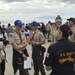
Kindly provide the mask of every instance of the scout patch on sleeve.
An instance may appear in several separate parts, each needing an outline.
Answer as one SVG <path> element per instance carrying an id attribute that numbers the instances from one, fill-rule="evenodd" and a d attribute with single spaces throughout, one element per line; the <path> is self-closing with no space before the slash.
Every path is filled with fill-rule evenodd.
<path id="1" fill-rule="evenodd" d="M 13 36 L 11 32 L 9 35 L 11 38 Z"/>
<path id="2" fill-rule="evenodd" d="M 49 53 L 47 51 L 46 56 L 48 59 L 49 57 Z"/>

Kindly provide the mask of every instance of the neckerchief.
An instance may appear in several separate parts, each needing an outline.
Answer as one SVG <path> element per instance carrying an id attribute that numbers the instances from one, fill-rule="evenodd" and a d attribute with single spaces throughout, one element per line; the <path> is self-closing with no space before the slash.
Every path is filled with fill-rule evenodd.
<path id="1" fill-rule="evenodd" d="M 34 30 L 32 33 L 32 36 L 30 40 L 32 41 L 34 38 L 34 36 L 36 32 Z"/>

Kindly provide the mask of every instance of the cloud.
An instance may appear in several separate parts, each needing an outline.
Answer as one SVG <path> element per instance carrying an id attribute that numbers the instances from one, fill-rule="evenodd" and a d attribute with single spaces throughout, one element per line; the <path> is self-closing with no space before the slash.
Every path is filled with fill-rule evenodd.
<path id="1" fill-rule="evenodd" d="M 73 4 L 75 3 L 75 0 L 0 0 L 1 1 L 6 3 L 17 2 L 29 2 L 30 1 L 36 3 L 46 3 L 57 2 L 61 3 L 61 2 Z"/>
<path id="2" fill-rule="evenodd" d="M 13 2 L 25 2 L 30 0 L 0 0 L 1 1 L 8 3 Z"/>
<path id="3" fill-rule="evenodd" d="M 47 22 L 49 20 L 54 21 L 56 16 L 58 15 L 62 15 L 60 16 L 64 19 L 62 20 L 67 20 L 65 19 L 71 17 L 69 16 L 74 16 L 75 14 L 75 10 L 74 12 L 75 5 L 73 4 L 68 4 L 71 3 L 75 3 L 75 1 L 73 0 L 0 0 L 0 1 L 4 1 L 5 2 L 3 5 L 3 2 L 0 2 L 0 10 L 1 8 L 0 15 L 0 21 L 5 22 L 3 23 L 9 22 L 13 23 L 15 19 L 20 19 L 24 22 L 31 22 L 33 20 Z"/>
<path id="4" fill-rule="evenodd" d="M 61 0 L 62 2 L 73 3 L 74 5 L 75 1 L 75 0 Z"/>
<path id="5" fill-rule="evenodd" d="M 35 17 L 35 18 L 46 19 L 51 19 L 49 18 L 53 19 L 55 16 L 46 15 L 46 16 Z"/>
<path id="6" fill-rule="evenodd" d="M 42 20 L 43 22 L 47 21 L 45 22 L 50 21 L 54 22 L 55 20 L 55 16 L 53 15 L 46 15 L 38 17 L 33 17 L 38 20 Z"/>

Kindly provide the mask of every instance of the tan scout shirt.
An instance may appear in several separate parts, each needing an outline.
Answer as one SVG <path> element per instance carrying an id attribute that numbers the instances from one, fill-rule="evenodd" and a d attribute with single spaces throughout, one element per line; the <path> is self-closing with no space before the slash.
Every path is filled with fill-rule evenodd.
<path id="1" fill-rule="evenodd" d="M 48 31 L 50 31 L 52 27 L 50 24 L 47 24 L 46 29 Z"/>
<path id="2" fill-rule="evenodd" d="M 73 32 L 73 34 L 69 37 L 70 41 L 75 42 L 75 27 L 73 27 L 75 26 L 71 27 L 71 29 Z"/>
<path id="3" fill-rule="evenodd" d="M 19 32 L 18 33 L 14 30 L 11 34 L 10 32 L 9 39 L 9 43 L 11 44 L 15 44 L 19 46 L 20 46 L 24 43 L 26 43 L 26 36 L 22 33 L 20 32 L 22 39 L 22 44 L 20 38 L 18 34 Z"/>
<path id="4" fill-rule="evenodd" d="M 51 39 L 52 43 L 55 43 L 57 41 L 56 36 L 56 35 L 58 31 L 58 29 L 54 28 L 52 28 L 51 31 L 51 35 L 49 36 Z"/>
<path id="5" fill-rule="evenodd" d="M 45 38 L 42 32 L 37 29 L 34 35 L 34 38 L 31 40 L 37 42 L 41 42 L 45 40 Z M 33 32 L 31 32 L 31 34 L 30 38 L 32 38 L 33 34 Z"/>

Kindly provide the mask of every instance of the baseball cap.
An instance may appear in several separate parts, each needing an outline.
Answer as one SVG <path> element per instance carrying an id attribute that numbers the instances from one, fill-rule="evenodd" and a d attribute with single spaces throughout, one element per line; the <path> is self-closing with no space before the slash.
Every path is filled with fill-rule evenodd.
<path id="1" fill-rule="evenodd" d="M 23 24 L 21 20 L 16 20 L 14 23 L 15 26 L 20 26 L 20 28 Z"/>
<path id="2" fill-rule="evenodd" d="M 35 21 L 34 21 L 29 24 L 32 26 L 38 26 L 38 23 Z"/>
<path id="3" fill-rule="evenodd" d="M 71 21 L 75 23 L 75 18 L 72 17 L 66 20 Z"/>

